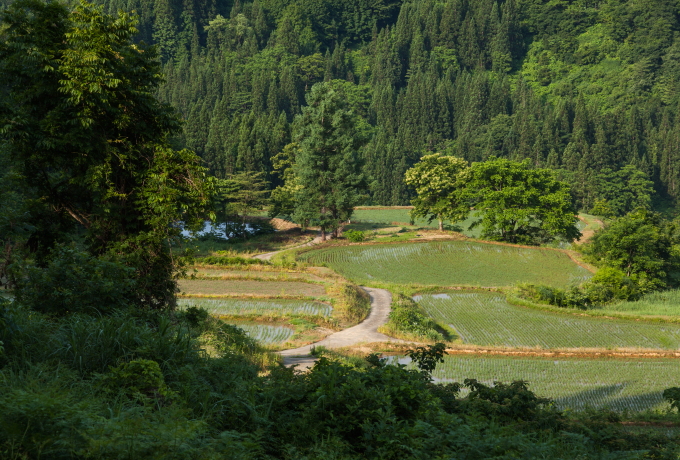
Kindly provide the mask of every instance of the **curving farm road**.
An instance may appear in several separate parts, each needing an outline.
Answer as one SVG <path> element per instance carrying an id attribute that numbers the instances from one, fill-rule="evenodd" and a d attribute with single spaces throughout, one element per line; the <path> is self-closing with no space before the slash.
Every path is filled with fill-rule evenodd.
<path id="1" fill-rule="evenodd" d="M 357 325 L 330 335 L 321 341 L 302 347 L 278 352 L 283 357 L 285 366 L 297 364 L 302 368 L 310 367 L 317 359 L 310 355 L 312 347 L 323 346 L 327 348 L 338 348 L 356 345 L 361 343 L 384 342 L 402 342 L 402 341 L 377 332 L 378 327 L 386 323 L 390 312 L 391 296 L 389 291 L 382 289 L 362 287 L 371 297 L 371 310 L 369 315 L 364 321 Z"/>

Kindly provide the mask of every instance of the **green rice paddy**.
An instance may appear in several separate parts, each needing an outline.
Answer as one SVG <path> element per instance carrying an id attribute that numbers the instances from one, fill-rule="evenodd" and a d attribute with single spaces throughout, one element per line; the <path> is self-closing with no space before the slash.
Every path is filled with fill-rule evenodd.
<path id="1" fill-rule="evenodd" d="M 549 312 L 510 305 L 502 294 L 485 292 L 456 292 L 452 293 L 417 296 L 416 299 L 421 307 L 436 320 L 451 327 L 463 343 L 487 346 L 512 347 L 564 348 L 628 348 L 673 349 L 680 348 L 680 324 L 599 318 Z"/>
<path id="2" fill-rule="evenodd" d="M 332 311 L 332 307 L 324 303 L 311 301 L 281 300 L 260 300 L 226 299 L 187 298 L 178 300 L 179 308 L 186 308 L 192 306 L 205 308 L 210 313 L 216 315 L 272 315 L 276 316 L 293 315 L 330 316 Z"/>
<path id="3" fill-rule="evenodd" d="M 577 358 L 557 359 L 534 358 L 465 356 L 455 355 L 445 357 L 444 363 L 439 364 L 432 377 L 439 380 L 463 382 L 465 378 L 474 378 L 485 384 L 492 384 L 495 380 L 508 383 L 514 380 L 528 380 L 530 390 L 534 391 L 538 396 L 552 398 L 558 408 L 579 410 L 589 407 L 607 407 L 614 410 L 643 411 L 649 409 L 662 409 L 668 407 L 662 397 L 663 390 L 680 383 L 680 361 L 671 359 L 598 360 Z"/>
<path id="4" fill-rule="evenodd" d="M 523 282 L 537 283 L 563 287 L 585 281 L 591 276 L 590 272 L 576 264 L 564 252 L 534 248 L 526 248 L 467 241 L 448 241 L 440 242 L 344 246 L 312 251 L 302 254 L 300 258 L 313 264 L 325 264 L 348 278 L 365 283 L 375 281 L 404 284 L 412 283 L 426 285 L 451 286 L 508 286 Z"/>
<path id="5" fill-rule="evenodd" d="M 284 343 L 294 334 L 294 330 L 288 327 L 267 325 L 238 323 L 236 326 L 242 329 L 252 338 L 264 345 L 272 345 Z"/>
<path id="6" fill-rule="evenodd" d="M 603 313 L 635 315 L 644 316 L 680 316 L 680 290 L 671 290 L 669 291 L 655 292 L 646 295 L 636 301 L 623 302 L 616 304 L 609 305 L 597 310 Z"/>

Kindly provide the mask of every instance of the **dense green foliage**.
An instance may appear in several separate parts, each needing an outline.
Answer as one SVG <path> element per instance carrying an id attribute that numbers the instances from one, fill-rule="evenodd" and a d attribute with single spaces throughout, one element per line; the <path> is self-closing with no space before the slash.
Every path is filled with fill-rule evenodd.
<path id="1" fill-rule="evenodd" d="M 443 231 L 443 223 L 445 219 L 454 223 L 465 218 L 469 213 L 469 204 L 464 195 L 470 176 L 467 162 L 459 158 L 437 154 L 423 156 L 416 165 L 405 172 L 405 181 L 407 185 L 415 190 L 417 196 L 412 201 L 414 207 L 410 214 L 412 221 L 418 218 L 427 218 L 429 223 L 434 220 L 438 220 L 439 230 Z"/>
<path id="2" fill-rule="evenodd" d="M 679 242 L 674 224 L 663 220 L 656 214 L 641 209 L 614 220 L 602 229 L 596 232 L 591 242 L 583 248 L 585 255 L 596 264 L 613 268 L 619 270 L 638 284 L 643 292 L 675 284 L 680 270 L 680 262 L 675 247 Z"/>
<path id="3" fill-rule="evenodd" d="M 0 454 L 6 458 L 265 459 L 368 459 L 423 459 L 452 457 L 469 460 L 514 457 L 527 458 L 596 458 L 602 456 L 667 458 L 678 450 L 673 438 L 626 434 L 612 424 L 572 421 L 547 406 L 547 400 L 534 396 L 523 382 L 488 386 L 473 380 L 443 385 L 431 384 L 430 374 L 441 355 L 437 349 L 414 350 L 422 370 L 410 370 L 372 358 L 359 367 L 321 359 L 311 372 L 302 375 L 274 365 L 265 376 L 258 373 L 266 356 L 241 330 L 203 315 L 161 313 L 145 317 L 68 315 L 56 321 L 14 304 L 11 318 L 16 330 L 0 327 L 0 338 L 5 344 L 0 371 Z M 467 398 L 459 394 L 464 386 L 472 391 Z"/>
<path id="4" fill-rule="evenodd" d="M 355 206 L 361 201 L 361 193 L 366 186 L 365 180 L 360 170 L 358 148 L 366 141 L 360 134 L 356 115 L 349 109 L 346 92 L 330 83 L 322 83 L 314 86 L 307 96 L 308 105 L 295 120 L 295 135 L 299 150 L 293 169 L 294 173 L 294 183 L 299 186 L 295 192 L 293 218 L 305 228 L 309 225 L 318 226 L 321 230 L 322 240 L 325 240 L 327 231 L 332 230 L 336 236 L 339 224 L 349 219 Z"/>
<path id="5" fill-rule="evenodd" d="M 185 131 L 176 141 L 198 152 L 213 172 L 221 176 L 244 170 L 272 172 L 271 158 L 291 141 L 291 124 L 305 103 L 305 94 L 315 83 L 337 79 L 346 80 L 351 107 L 372 127 L 372 138 L 364 150 L 365 173 L 371 177 L 370 201 L 379 204 L 407 204 L 410 197 L 402 176 L 424 153 L 441 151 L 475 162 L 492 156 L 530 160 L 533 165 L 558 169 L 574 185 L 579 208 L 590 209 L 598 199 L 617 201 L 604 177 L 616 184 L 618 173 L 628 166 L 634 177 L 653 182 L 657 196 L 677 197 L 680 192 L 678 109 L 680 74 L 677 63 L 680 23 L 675 0 L 647 2 L 615 0 L 576 1 L 572 0 L 439 0 L 413 1 L 391 0 L 329 0 L 185 1 L 97 0 L 109 11 L 136 9 L 141 18 L 139 39 L 158 45 L 167 79 L 158 92 L 161 98 L 179 109 L 186 120 Z M 617 203 L 611 203 L 617 213 L 626 211 Z"/>
<path id="6" fill-rule="evenodd" d="M 505 159 L 493 158 L 485 162 L 474 162 L 469 170 L 471 178 L 466 185 L 466 193 L 475 207 L 481 211 L 479 218 L 472 226 L 481 225 L 483 237 L 494 240 L 500 240 L 514 243 L 533 244 L 552 241 L 557 238 L 570 242 L 582 236 L 576 226 L 576 213 L 573 207 L 568 184 L 557 180 L 553 171 L 542 168 L 531 169 L 528 161 L 521 163 Z"/>
<path id="7" fill-rule="evenodd" d="M 0 155 L 10 174 L 3 172 L 17 193 L 19 204 L 0 209 L 4 221 L 19 218 L 9 230 L 20 230 L 2 238 L 13 248 L 22 243 L 43 266 L 50 249 L 60 241 L 83 240 L 90 254 L 115 259 L 135 269 L 134 303 L 149 308 L 164 308 L 174 303 L 176 265 L 168 244 L 179 236 L 178 220 L 191 221 L 199 217 L 209 203 L 212 188 L 199 159 L 192 151 L 171 148 L 169 137 L 179 131 L 179 121 L 171 108 L 157 100 L 154 93 L 161 81 L 160 68 L 153 48 L 140 47 L 132 43 L 136 21 L 128 14 L 106 15 L 92 5 L 83 3 L 72 11 L 57 2 L 44 3 L 37 0 L 20 0 L 2 12 L 0 27 L 0 93 Z"/>
<path id="8" fill-rule="evenodd" d="M 34 265 L 14 267 L 12 275 L 16 276 L 14 294 L 19 302 L 38 311 L 60 315 L 76 312 L 98 312 L 107 314 L 131 306 L 135 287 L 133 269 L 108 261 L 95 258 L 72 248 L 58 247 L 51 253 L 47 267 L 41 268 Z"/>

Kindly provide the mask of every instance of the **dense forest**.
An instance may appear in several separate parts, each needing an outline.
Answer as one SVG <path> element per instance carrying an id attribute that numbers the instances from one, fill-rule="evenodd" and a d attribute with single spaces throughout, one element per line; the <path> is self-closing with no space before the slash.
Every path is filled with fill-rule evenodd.
<path id="1" fill-rule="evenodd" d="M 404 172 L 426 153 L 441 152 L 476 162 L 492 156 L 531 160 L 537 167 L 559 168 L 562 178 L 572 183 L 579 208 L 590 210 L 598 199 L 612 200 L 622 188 L 653 182 L 657 198 L 676 201 L 680 194 L 679 131 L 676 120 L 679 110 L 680 2 L 674 0 L 647 2 L 632 0 L 426 0 L 414 2 L 395 0 L 256 0 L 252 2 L 177 0 L 100 0 L 108 11 L 135 10 L 140 17 L 138 39 L 159 46 L 166 80 L 159 90 L 159 97 L 179 109 L 185 119 L 184 134 L 175 139 L 177 146 L 195 150 L 217 177 L 243 171 L 263 171 L 274 188 L 282 179 L 273 173 L 271 158 L 292 140 L 292 121 L 305 103 L 305 94 L 317 81 L 340 80 L 371 141 L 361 150 L 371 187 L 368 203 L 387 205 L 407 204 L 414 193 L 403 184 Z"/>

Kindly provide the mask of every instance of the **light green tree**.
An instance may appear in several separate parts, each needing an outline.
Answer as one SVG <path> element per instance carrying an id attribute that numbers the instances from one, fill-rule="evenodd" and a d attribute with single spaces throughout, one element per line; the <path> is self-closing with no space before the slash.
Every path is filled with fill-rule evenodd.
<path id="1" fill-rule="evenodd" d="M 437 153 L 421 157 L 420 162 L 405 172 L 405 183 L 416 191 L 417 197 L 411 201 L 415 208 L 410 213 L 412 219 L 419 217 L 427 218 L 430 223 L 436 219 L 439 224 L 439 230 L 442 231 L 444 219 L 455 222 L 466 218 L 470 210 L 465 197 L 464 191 L 469 178 L 469 167 L 466 160 Z"/>
<path id="2" fill-rule="evenodd" d="M 519 162 L 497 158 L 492 158 L 485 162 L 473 163 L 470 170 L 471 179 L 468 183 L 467 194 L 480 212 L 480 218 L 473 225 L 482 225 L 482 235 L 486 238 L 516 243 L 533 244 L 552 240 L 558 237 L 570 242 L 582 236 L 576 225 L 577 219 L 568 184 L 557 180 L 554 171 L 546 169 L 532 169 L 529 161 Z"/>

